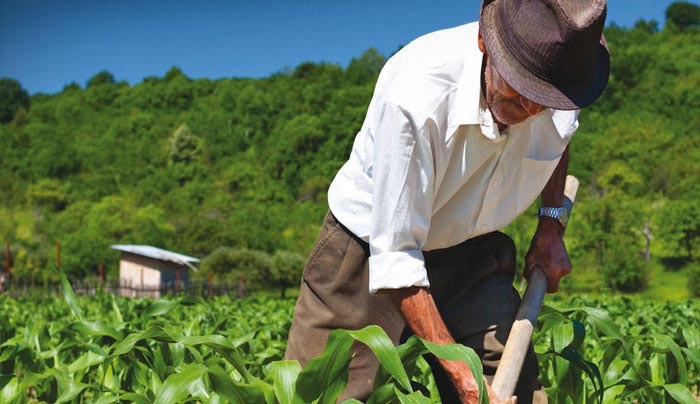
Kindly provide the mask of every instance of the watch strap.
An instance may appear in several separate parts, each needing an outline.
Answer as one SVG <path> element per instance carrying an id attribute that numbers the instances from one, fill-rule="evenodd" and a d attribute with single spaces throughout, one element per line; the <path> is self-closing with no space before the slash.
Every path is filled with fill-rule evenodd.
<path id="1" fill-rule="evenodd" d="M 562 226 L 566 227 L 568 223 L 569 215 L 570 210 L 564 206 L 562 207 L 542 207 L 539 209 L 538 216 L 541 217 L 547 217 L 555 219 L 559 221 Z"/>

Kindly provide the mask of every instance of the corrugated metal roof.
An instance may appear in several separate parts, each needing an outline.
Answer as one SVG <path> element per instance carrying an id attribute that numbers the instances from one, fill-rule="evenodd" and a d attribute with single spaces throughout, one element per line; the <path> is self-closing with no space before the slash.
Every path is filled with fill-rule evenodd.
<path id="1" fill-rule="evenodd" d="M 126 245 L 120 244 L 118 245 L 111 245 L 111 248 L 147 257 L 164 261 L 168 261 L 191 267 L 190 263 L 200 262 L 200 259 L 196 258 L 147 245 Z"/>

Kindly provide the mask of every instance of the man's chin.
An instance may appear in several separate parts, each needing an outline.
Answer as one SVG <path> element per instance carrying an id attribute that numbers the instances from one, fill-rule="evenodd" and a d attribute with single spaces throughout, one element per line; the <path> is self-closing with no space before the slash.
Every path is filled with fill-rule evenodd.
<path id="1" fill-rule="evenodd" d="M 500 123 L 507 126 L 515 125 L 523 122 L 528 119 L 530 115 L 526 113 L 525 114 L 517 113 L 521 111 L 509 111 L 508 108 L 493 108 L 491 112 L 495 120 Z"/>

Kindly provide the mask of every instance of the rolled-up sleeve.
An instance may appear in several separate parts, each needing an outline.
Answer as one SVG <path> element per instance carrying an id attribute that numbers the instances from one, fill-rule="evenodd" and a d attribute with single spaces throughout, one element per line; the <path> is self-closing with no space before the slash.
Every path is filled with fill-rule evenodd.
<path id="1" fill-rule="evenodd" d="M 429 283 L 421 249 L 425 243 L 428 234 L 433 203 L 434 165 L 431 143 L 432 126 L 429 121 L 417 122 L 415 117 L 395 103 L 385 102 L 375 114 L 373 185 L 372 216 L 369 239 L 370 248 L 369 269 L 370 274 L 369 291 L 375 293 L 383 289 L 395 289 L 413 286 L 428 287 Z"/>

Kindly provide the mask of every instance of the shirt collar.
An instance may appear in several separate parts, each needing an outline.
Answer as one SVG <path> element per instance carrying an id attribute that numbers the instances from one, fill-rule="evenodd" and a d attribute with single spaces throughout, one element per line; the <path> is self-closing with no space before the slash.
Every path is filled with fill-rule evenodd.
<path id="1" fill-rule="evenodd" d="M 484 55 L 478 47 L 478 29 L 470 33 L 471 37 L 466 39 L 468 44 L 463 65 L 463 69 L 455 95 L 455 102 L 449 116 L 449 130 L 446 136 L 449 141 L 460 125 L 480 125 L 482 134 L 492 140 L 499 139 L 501 135 L 481 93 L 481 68 Z"/>

